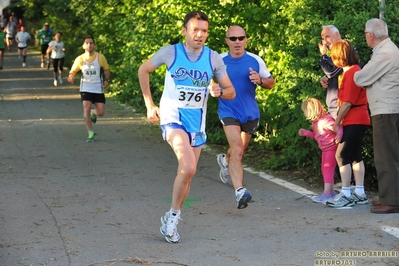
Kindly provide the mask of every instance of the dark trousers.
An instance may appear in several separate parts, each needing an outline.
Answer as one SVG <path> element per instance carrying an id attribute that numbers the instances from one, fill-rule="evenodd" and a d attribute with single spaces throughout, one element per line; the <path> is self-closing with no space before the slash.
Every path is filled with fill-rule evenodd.
<path id="1" fill-rule="evenodd" d="M 379 190 L 379 199 L 383 205 L 399 205 L 399 114 L 384 114 L 372 116 L 373 136 L 374 159 L 377 175 Z"/>
<path id="2" fill-rule="evenodd" d="M 53 68 L 55 73 L 58 73 L 58 70 L 63 71 L 64 59 L 65 58 L 61 58 L 57 59 L 52 59 L 53 63 Z"/>

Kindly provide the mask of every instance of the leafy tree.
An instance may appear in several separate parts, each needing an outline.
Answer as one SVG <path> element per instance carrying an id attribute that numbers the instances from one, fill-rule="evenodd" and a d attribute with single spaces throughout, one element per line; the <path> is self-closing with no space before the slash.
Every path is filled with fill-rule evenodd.
<path id="1" fill-rule="evenodd" d="M 317 45 L 320 40 L 321 25 L 334 24 L 339 28 L 342 37 L 354 43 L 358 50 L 363 64 L 369 60 L 371 52 L 364 39 L 364 24 L 369 18 L 378 17 L 380 9 L 377 0 L 338 0 L 326 2 L 318 0 L 298 0 L 294 1 L 272 0 L 210 0 L 193 2 L 186 0 L 169 1 L 165 0 L 105 0 L 101 1 L 65 0 L 24 0 L 25 17 L 30 19 L 39 29 L 46 20 L 57 30 L 62 31 L 64 41 L 67 45 L 70 61 L 82 52 L 81 47 L 83 36 L 92 35 L 96 38 L 97 50 L 105 54 L 111 65 L 112 79 L 111 93 L 119 100 L 129 104 L 140 112 L 145 110 L 137 77 L 137 70 L 141 63 L 149 57 L 162 46 L 179 42 L 183 40 L 181 32 L 184 15 L 189 11 L 200 10 L 208 14 L 210 21 L 210 29 L 207 45 L 218 52 L 226 52 L 228 48 L 225 42 L 225 32 L 230 25 L 239 25 L 246 29 L 248 37 L 247 50 L 260 55 L 265 61 L 276 81 L 275 87 L 271 90 L 258 89 L 257 98 L 261 112 L 261 120 L 260 129 L 253 140 L 251 147 L 258 156 L 262 156 L 264 167 L 270 169 L 289 169 L 310 166 L 312 174 L 319 174 L 319 150 L 315 142 L 298 136 L 298 128 L 311 126 L 304 118 L 300 106 L 303 100 L 309 97 L 315 97 L 324 102 L 325 96 L 319 82 L 322 72 L 318 63 L 320 56 Z M 226 142 L 217 114 L 217 99 L 210 98 L 208 104 L 208 122 L 207 129 L 210 142 L 222 144 Z M 371 130 L 365 138 L 364 152 L 367 173 L 370 183 L 375 182 L 371 135 Z M 396 19 L 399 9 L 398 5 L 390 0 L 383 11 L 391 32 L 399 32 L 399 24 Z M 161 67 L 151 75 L 151 88 L 155 102 L 159 100 L 162 92 L 165 68 Z M 398 43 L 399 37 L 395 35 L 391 38 Z"/>

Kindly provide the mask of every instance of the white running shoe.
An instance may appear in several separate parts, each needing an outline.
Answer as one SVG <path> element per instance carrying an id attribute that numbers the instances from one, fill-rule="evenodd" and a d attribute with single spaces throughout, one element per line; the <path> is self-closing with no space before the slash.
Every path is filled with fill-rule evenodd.
<path id="1" fill-rule="evenodd" d="M 59 84 L 63 84 L 63 81 L 61 76 L 58 76 L 58 82 Z"/>
<path id="2" fill-rule="evenodd" d="M 26 67 L 26 63 L 23 62 L 22 65 L 22 67 Z"/>
<path id="3" fill-rule="evenodd" d="M 349 198 L 342 193 L 340 193 L 333 199 L 326 202 L 326 205 L 330 207 L 337 208 L 346 208 L 353 207 L 355 204 L 355 202 L 351 195 Z"/>
<path id="4" fill-rule="evenodd" d="M 160 230 L 161 234 L 165 237 L 165 240 L 169 243 L 179 243 L 180 241 L 180 237 L 178 232 L 177 231 L 177 226 L 178 222 L 180 219 L 180 215 L 175 216 L 168 212 L 166 212 L 164 216 L 161 217 L 161 224 Z"/>
<path id="5" fill-rule="evenodd" d="M 243 209 L 247 207 L 249 202 L 252 200 L 252 197 L 250 192 L 245 188 L 241 188 L 237 193 L 236 198 L 237 204 L 237 208 L 239 209 Z"/>
<path id="6" fill-rule="evenodd" d="M 54 86 L 58 86 L 58 82 L 57 79 L 54 79 L 54 83 L 53 81 Z"/>
<path id="7" fill-rule="evenodd" d="M 231 178 L 229 174 L 228 167 L 228 165 L 224 165 L 223 161 L 225 161 L 224 158 L 227 155 L 222 153 L 217 155 L 217 162 L 220 167 L 220 171 L 219 176 L 222 182 L 226 184 L 228 184 L 231 182 Z"/>
<path id="8" fill-rule="evenodd" d="M 356 192 L 352 192 L 351 195 L 354 200 L 355 204 L 360 204 L 362 205 L 369 204 L 369 202 L 366 194 L 360 195 L 359 196 Z"/>
<path id="9" fill-rule="evenodd" d="M 41 68 L 44 68 L 44 63 L 42 61 L 41 65 Z"/>

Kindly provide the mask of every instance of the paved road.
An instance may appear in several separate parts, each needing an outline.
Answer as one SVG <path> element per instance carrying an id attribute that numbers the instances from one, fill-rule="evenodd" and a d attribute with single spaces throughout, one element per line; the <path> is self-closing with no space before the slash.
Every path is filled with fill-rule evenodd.
<path id="1" fill-rule="evenodd" d="M 77 87 L 65 84 L 53 87 L 51 70 L 39 69 L 40 62 L 37 54 L 28 57 L 27 67 L 23 68 L 16 54 L 6 52 L 4 68 L 0 73 L 0 266 L 29 265 L 46 265 L 77 266 L 150 264 L 155 265 L 305 265 L 340 265 L 399 265 L 398 214 L 386 215 L 370 214 L 368 206 L 357 206 L 350 210 L 336 210 L 311 202 L 306 196 L 268 180 L 273 178 L 264 174 L 246 173 L 246 186 L 252 192 L 254 201 L 248 208 L 241 210 L 236 209 L 233 189 L 219 181 L 215 153 L 209 148 L 203 152 L 189 198 L 182 211 L 182 220 L 178 226 L 182 241 L 178 244 L 167 244 L 159 232 L 160 218 L 170 206 L 172 184 L 176 170 L 176 161 L 169 147 L 161 139 L 158 127 L 147 124 L 141 116 L 109 100 L 106 106 L 106 116 L 99 119 L 95 127 L 97 134 L 95 143 L 85 143 L 86 133 L 82 118 L 82 110 Z M 369 253 L 372 251 L 385 251 L 388 253 Z M 339 259 L 332 261 L 338 253 Z"/>

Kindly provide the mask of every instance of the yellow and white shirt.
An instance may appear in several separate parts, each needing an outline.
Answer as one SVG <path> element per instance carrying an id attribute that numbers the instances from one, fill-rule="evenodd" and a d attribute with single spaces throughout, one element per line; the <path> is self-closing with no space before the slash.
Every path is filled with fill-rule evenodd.
<path id="1" fill-rule="evenodd" d="M 103 78 L 102 71 L 108 70 L 109 66 L 106 59 L 102 54 L 98 53 L 94 53 L 94 54 L 88 57 L 85 53 L 76 58 L 70 72 L 75 72 L 82 71 L 82 76 L 80 86 L 80 92 L 87 92 L 101 94 L 103 93 L 102 85 L 103 83 Z"/>

